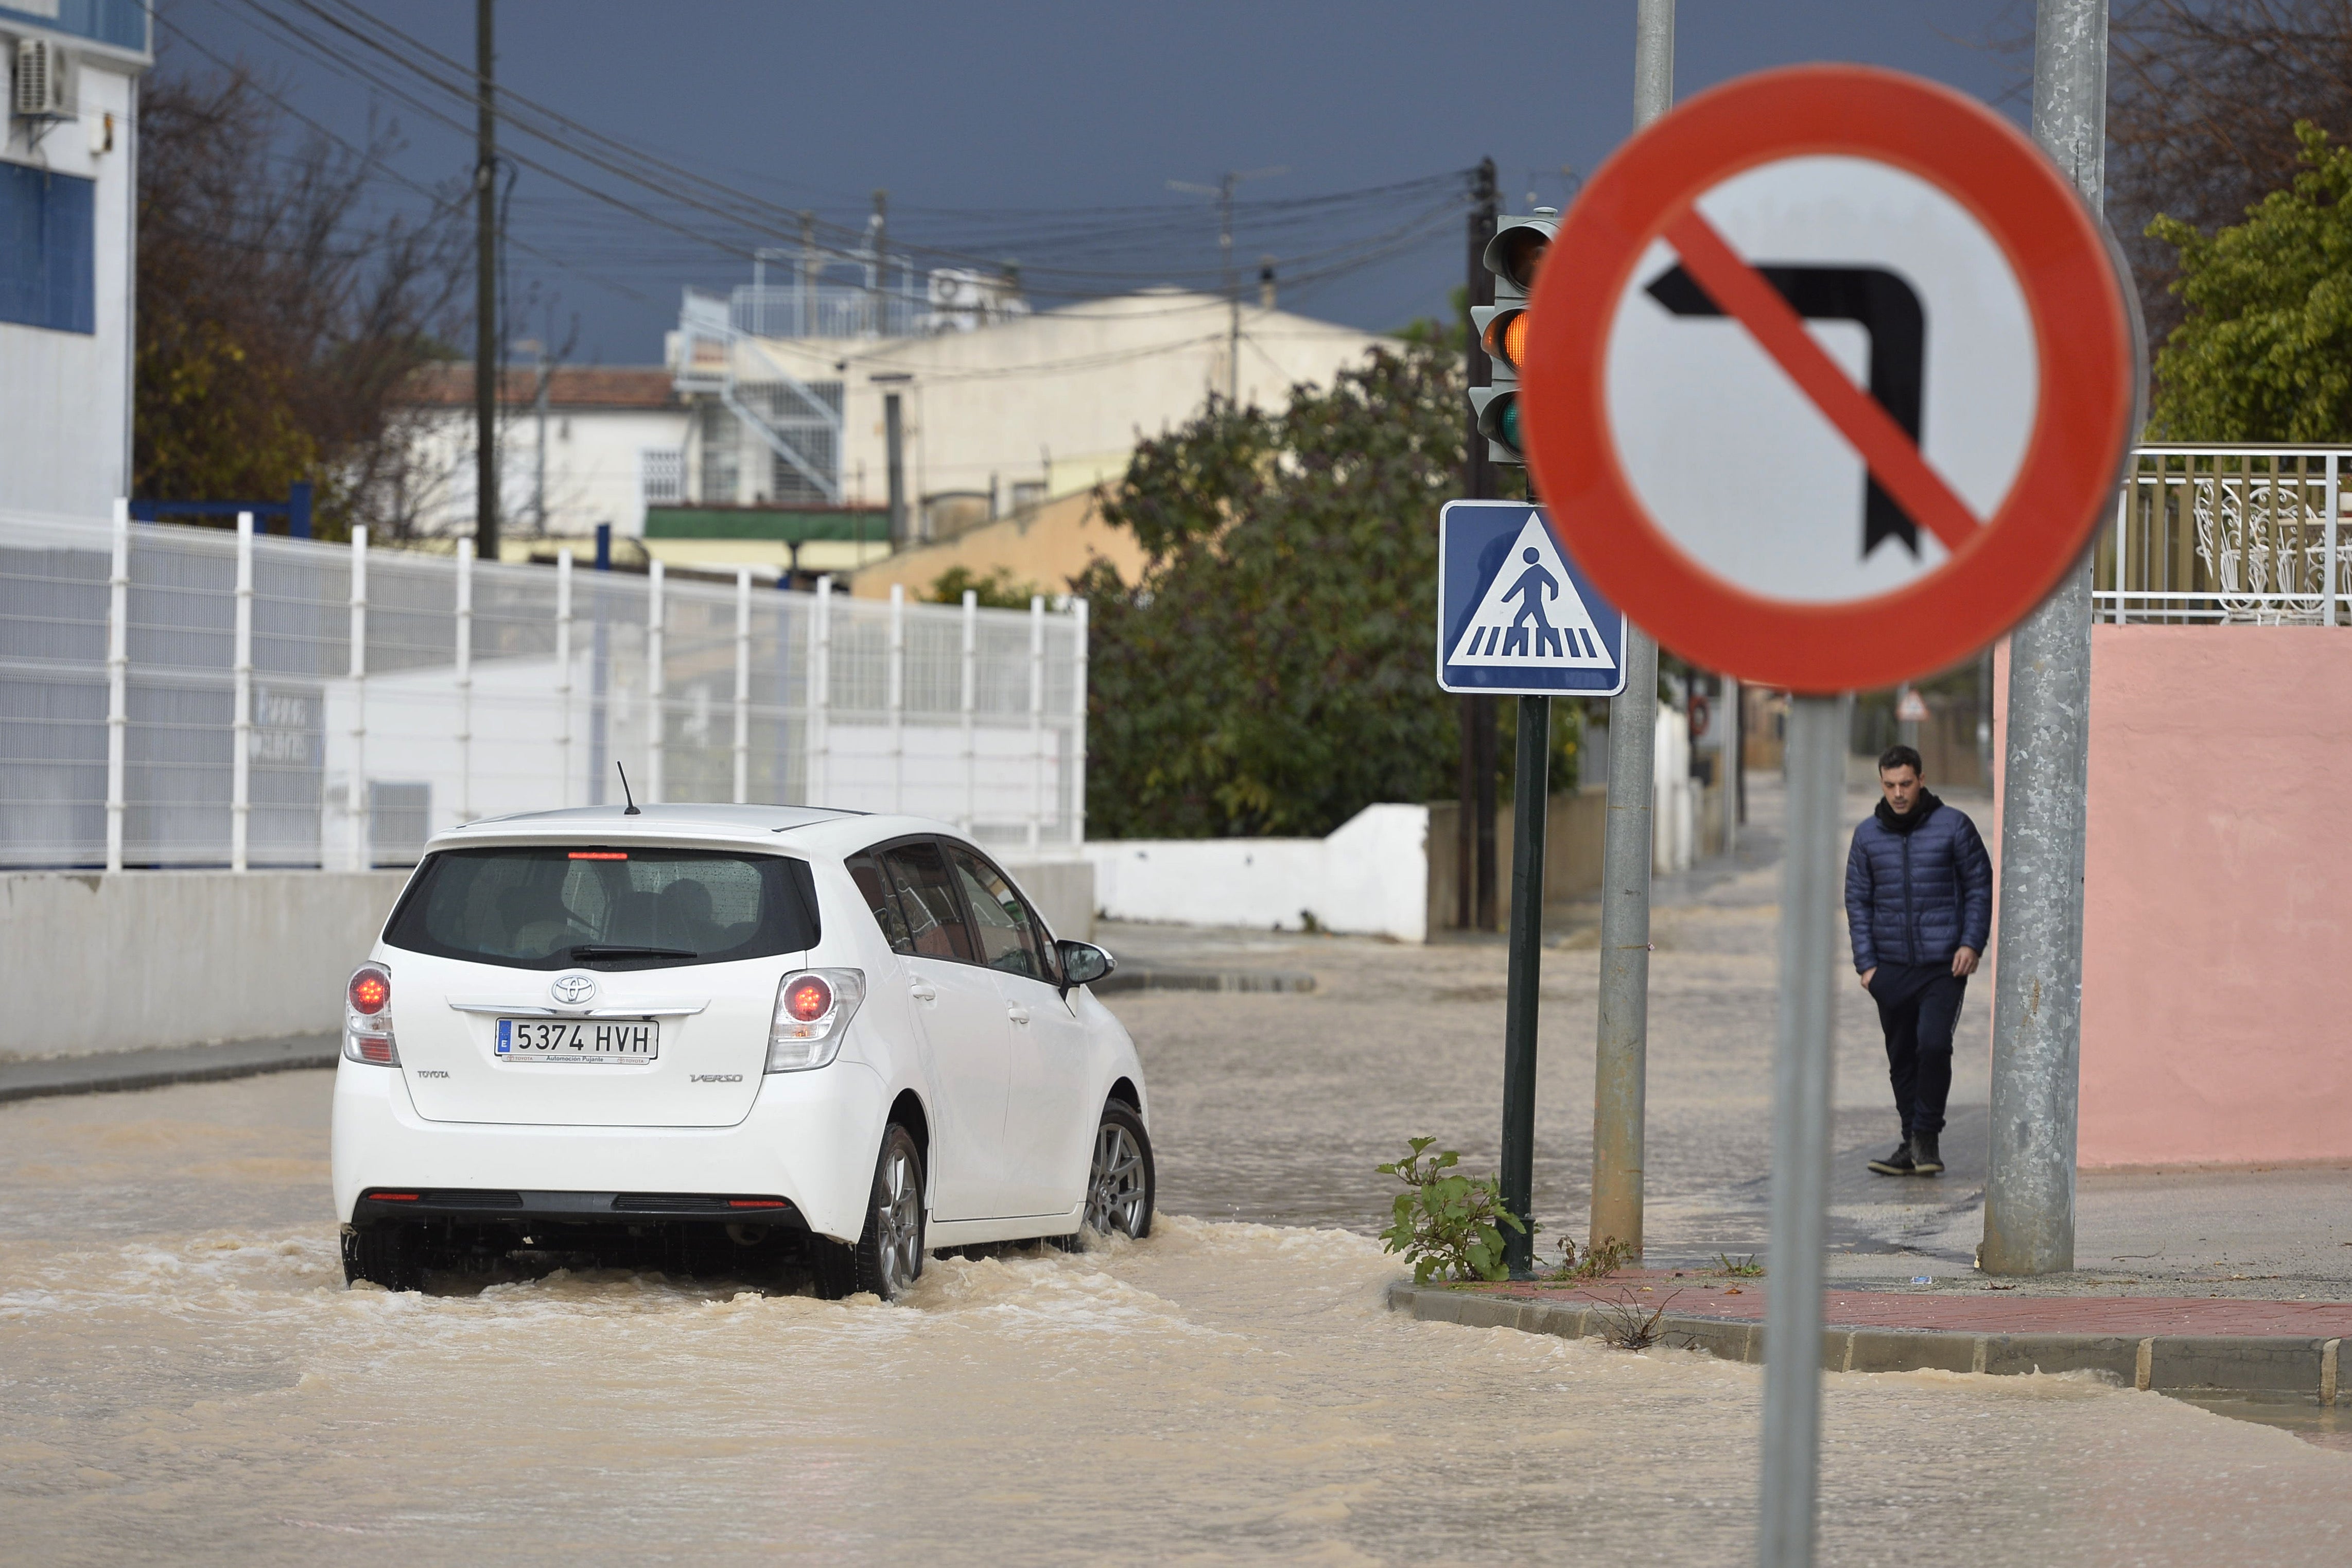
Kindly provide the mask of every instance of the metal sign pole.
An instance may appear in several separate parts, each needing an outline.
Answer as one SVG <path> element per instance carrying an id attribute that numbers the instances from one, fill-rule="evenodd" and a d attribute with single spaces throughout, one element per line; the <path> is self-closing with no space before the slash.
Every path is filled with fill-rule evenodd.
<path id="1" fill-rule="evenodd" d="M 2041 1275 L 2074 1268 L 2083 921 L 2093 602 L 2091 550 L 2011 635 L 2001 814 L 2001 872 L 1995 958 L 1990 1137 L 1980 1266 L 1989 1275 Z M 2033 123 L 2035 137 L 2094 208 L 2103 205 L 2107 0 L 2041 0 L 2037 14 Z"/>
<path id="2" fill-rule="evenodd" d="M 1524 1221 L 1531 1215 L 1537 1047 L 1549 777 L 1551 699 L 1544 696 L 1519 696 L 1513 805 L 1512 899 L 1508 942 L 1502 1151 L 1499 1183 L 1503 1206 Z M 1505 1233 L 1505 1263 L 1515 1279 L 1532 1274 L 1532 1230 Z"/>
<path id="3" fill-rule="evenodd" d="M 1787 727 L 1788 816 L 1774 1079 L 1774 1137 L 1770 1191 L 1769 1294 L 1759 1554 L 1763 1568 L 1803 1568 L 1812 1563 L 1818 1481 L 1823 1260 L 1828 1185 L 1838 868 L 1837 856 L 1850 698 L 1798 696 L 1792 702 Z"/>
<path id="4" fill-rule="evenodd" d="M 1623 617 L 1560 549 L 1551 523 L 1528 504 L 1473 500 L 1445 503 L 1439 522 L 1437 674 L 1440 689 L 1456 694 L 1517 698 L 1515 765 L 1499 1194 L 1502 1205 L 1513 1216 L 1531 1223 L 1542 946 L 1553 696 L 1611 693 L 1623 682 L 1623 651 L 1631 635 Z M 1530 1278 L 1534 1257 L 1532 1234 L 1505 1231 L 1503 1264 L 1513 1278 Z"/>
<path id="5" fill-rule="evenodd" d="M 1597 1247 L 1615 1239 L 1639 1259 L 1643 1249 L 1647 1015 L 1654 838 L 1654 747 L 1657 715 L 1657 644 L 1646 631 L 1629 623 L 1624 640 L 1625 689 L 1610 704 L 1609 778 L 1604 832 L 1601 948 L 1595 1063 L 1593 1164 L 1589 1243 Z M 1634 118 L 1636 130 L 1664 114 L 1673 104 L 1675 0 L 1640 0 L 1636 15 Z"/>

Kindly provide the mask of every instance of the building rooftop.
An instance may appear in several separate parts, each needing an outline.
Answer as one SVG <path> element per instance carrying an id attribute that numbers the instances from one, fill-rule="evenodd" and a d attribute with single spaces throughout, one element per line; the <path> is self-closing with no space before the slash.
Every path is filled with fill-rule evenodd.
<path id="1" fill-rule="evenodd" d="M 595 366 L 557 365 L 548 371 L 548 397 L 551 409 L 667 409 L 680 406 L 672 371 L 663 366 Z M 411 406 L 471 406 L 475 396 L 474 367 L 470 361 L 442 362 L 418 369 L 409 379 L 395 400 Z M 499 402 L 509 406 L 530 406 L 537 397 L 537 368 L 509 365 L 502 374 Z"/>

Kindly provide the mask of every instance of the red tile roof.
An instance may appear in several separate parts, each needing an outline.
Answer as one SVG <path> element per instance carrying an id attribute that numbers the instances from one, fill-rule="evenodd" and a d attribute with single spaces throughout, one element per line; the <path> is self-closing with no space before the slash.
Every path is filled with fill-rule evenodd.
<path id="1" fill-rule="evenodd" d="M 555 366 L 549 372 L 549 405 L 553 408 L 663 409 L 680 406 L 671 371 L 660 366 Z M 471 362 L 445 362 L 423 367 L 412 376 L 397 400 L 413 406 L 471 406 L 475 395 L 474 372 Z M 529 365 L 507 367 L 502 379 L 500 403 L 511 406 L 530 406 L 537 392 L 537 371 Z"/>

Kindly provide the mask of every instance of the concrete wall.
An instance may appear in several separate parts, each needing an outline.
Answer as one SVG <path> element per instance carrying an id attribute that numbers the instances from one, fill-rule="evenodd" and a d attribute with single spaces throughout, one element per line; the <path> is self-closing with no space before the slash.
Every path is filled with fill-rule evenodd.
<path id="1" fill-rule="evenodd" d="M 365 958 L 409 872 L 193 872 L 12 873 L 0 880 L 0 1058 L 68 1055 L 324 1032 L 341 1027 L 341 998 L 351 970 Z M 1006 864 L 1057 936 L 1089 939 L 1094 925 L 1094 867 L 1082 859 Z"/>
<path id="2" fill-rule="evenodd" d="M 1000 858 L 1005 869 L 1035 908 L 1056 938 L 1092 941 L 1097 910 L 1095 865 L 1084 858 L 1075 858 L 1026 862 Z"/>
<path id="3" fill-rule="evenodd" d="M 343 984 L 373 942 L 407 872 L 193 872 L 21 873 L 0 876 L 0 1056 L 47 1056 L 321 1032 L 339 1028 Z"/>
<path id="4" fill-rule="evenodd" d="M 2352 955 L 2352 832 L 2345 831 L 2343 796 L 2352 772 L 2352 633 L 2316 627 L 2101 626 L 2094 628 L 2078 1163 L 2085 1168 L 2201 1163 L 2222 1163 L 2352 1160 L 2352 1025 L 2344 1004 L 2344 971 Z M 2007 690 L 2004 647 L 1995 690 Z"/>
<path id="5" fill-rule="evenodd" d="M 1192 925 L 1304 930 L 1309 915 L 1321 929 L 1423 942 L 1429 930 L 1428 828 L 1431 809 L 1423 805 L 1376 805 L 1366 808 L 1326 838 L 1236 838 L 1088 842 L 1085 850 L 1095 869 L 1097 905 L 1108 919 Z"/>
<path id="6" fill-rule="evenodd" d="M 1545 893 L 1547 904 L 1570 903 L 1592 897 L 1601 887 L 1606 815 L 1606 787 L 1590 784 L 1575 794 L 1554 795 L 1549 801 L 1546 831 Z M 1429 805 L 1427 908 L 1431 931 L 1458 929 L 1458 802 L 1439 802 Z M 1514 823 L 1508 801 L 1498 803 L 1496 827 L 1497 917 L 1508 921 Z"/>

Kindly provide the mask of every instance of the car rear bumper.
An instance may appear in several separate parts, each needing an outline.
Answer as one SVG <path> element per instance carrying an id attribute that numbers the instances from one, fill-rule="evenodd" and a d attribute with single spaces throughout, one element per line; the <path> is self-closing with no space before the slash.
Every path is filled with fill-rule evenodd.
<path id="1" fill-rule="evenodd" d="M 414 1187 L 396 1189 L 373 1186 L 362 1190 L 351 1213 L 351 1224 L 361 1225 L 430 1220 L 520 1226 L 608 1223 L 624 1226 L 686 1221 L 718 1222 L 758 1227 L 804 1228 L 804 1218 L 791 1201 L 779 1195 L 622 1192 L 529 1191 L 471 1188 L 454 1189 Z"/>
<path id="2" fill-rule="evenodd" d="M 837 1239 L 854 1240 L 862 1225 L 888 1103 L 885 1082 L 866 1066 L 845 1059 L 813 1072 L 767 1075 L 749 1116 L 726 1128 L 566 1127 L 434 1121 L 415 1113 L 400 1070 L 343 1061 L 339 1067 L 333 1102 L 331 1163 L 338 1219 L 358 1225 L 410 1216 L 492 1223 L 536 1217 L 570 1223 L 628 1224 L 690 1219 L 756 1225 L 793 1224 Z M 788 1207 L 719 1208 L 718 1205 L 778 1199 Z M 419 1194 L 413 1204 L 363 1195 L 387 1191 Z"/>

